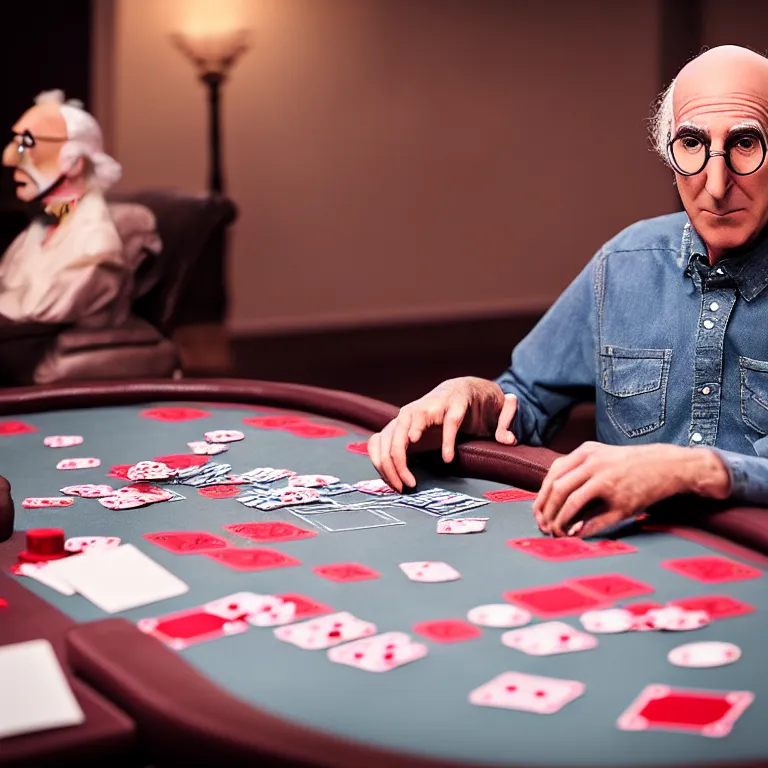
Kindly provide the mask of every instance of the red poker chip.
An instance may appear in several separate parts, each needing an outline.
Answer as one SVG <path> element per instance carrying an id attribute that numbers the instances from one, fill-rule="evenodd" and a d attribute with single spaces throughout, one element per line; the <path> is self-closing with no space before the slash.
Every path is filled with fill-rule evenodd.
<path id="1" fill-rule="evenodd" d="M 263 417 L 251 417 L 243 419 L 243 424 L 254 427 L 263 429 L 282 430 L 288 427 L 309 424 L 309 422 L 305 417 L 293 416 L 267 416 Z"/>
<path id="2" fill-rule="evenodd" d="M 210 413 L 201 409 L 185 407 L 162 407 L 144 410 L 140 414 L 141 417 L 164 422 L 177 422 L 188 421 L 210 417 Z"/>
<path id="3" fill-rule="evenodd" d="M 347 431 L 341 428 L 328 425 L 324 425 L 307 423 L 306 424 L 289 427 L 285 430 L 298 437 L 313 439 L 341 437 L 347 435 Z"/>
<path id="4" fill-rule="evenodd" d="M 222 499 L 235 497 L 242 491 L 241 487 L 237 485 L 214 485 L 201 488 L 198 489 L 198 493 L 204 497 L 212 499 Z"/>
<path id="5" fill-rule="evenodd" d="M 0 422 L 0 435 L 5 436 L 19 435 L 37 432 L 38 428 L 25 422 L 9 420 L 11 421 L 6 421 Z"/>
<path id="6" fill-rule="evenodd" d="M 188 454 L 173 454 L 169 455 L 153 457 L 153 461 L 163 463 L 172 470 L 183 469 L 195 466 L 202 466 L 211 460 L 211 456 L 206 455 Z"/>
<path id="7" fill-rule="evenodd" d="M 8 603 L 7 600 L 0 598 L 0 608 L 4 608 L 8 607 Z"/>
<path id="8" fill-rule="evenodd" d="M 367 442 L 358 442 L 354 443 L 351 443 L 346 446 L 346 450 L 352 453 L 368 456 L 368 446 Z"/>

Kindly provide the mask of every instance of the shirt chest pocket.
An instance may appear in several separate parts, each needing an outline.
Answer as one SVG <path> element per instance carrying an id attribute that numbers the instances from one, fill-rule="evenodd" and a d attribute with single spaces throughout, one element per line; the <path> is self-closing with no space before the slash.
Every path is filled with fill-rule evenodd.
<path id="1" fill-rule="evenodd" d="M 745 423 L 762 435 L 768 434 L 768 362 L 760 361 L 740 356 L 739 360 L 741 389 L 740 396 L 741 414 Z"/>
<path id="2" fill-rule="evenodd" d="M 601 350 L 601 385 L 606 412 L 614 426 L 629 438 L 643 436 L 664 426 L 667 387 L 672 349 L 630 349 L 607 345 Z"/>

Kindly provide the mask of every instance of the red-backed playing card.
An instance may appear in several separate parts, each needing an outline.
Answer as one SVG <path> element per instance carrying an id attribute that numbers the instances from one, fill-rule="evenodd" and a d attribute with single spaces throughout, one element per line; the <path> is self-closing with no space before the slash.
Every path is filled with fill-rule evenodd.
<path id="1" fill-rule="evenodd" d="M 155 637 L 174 649 L 180 650 L 197 643 L 246 631 L 250 624 L 240 619 L 231 620 L 209 613 L 200 607 L 189 610 L 173 613 L 162 617 L 140 619 L 137 623 L 138 630 Z"/>
<path id="2" fill-rule="evenodd" d="M 761 577 L 764 573 L 756 568 L 719 556 L 704 556 L 669 560 L 661 563 L 662 566 L 679 574 L 706 583 L 721 583 L 744 580 Z"/>
<path id="3" fill-rule="evenodd" d="M 507 502 L 532 501 L 537 498 L 537 494 L 520 489 L 512 488 L 510 489 L 504 489 L 486 492 L 482 495 L 491 502 Z"/>
<path id="4" fill-rule="evenodd" d="M 508 546 L 547 561 L 556 562 L 587 558 L 595 556 L 589 545 L 582 539 L 571 537 L 552 538 L 548 537 L 515 539 L 507 541 Z"/>
<path id="5" fill-rule="evenodd" d="M 622 606 L 623 609 L 635 616 L 642 616 L 651 610 L 656 610 L 662 608 L 662 604 L 651 601 L 640 601 L 642 602 L 629 603 Z"/>
<path id="6" fill-rule="evenodd" d="M 254 571 L 301 565 L 301 561 L 275 550 L 263 548 L 232 548 L 210 551 L 201 554 L 218 561 L 231 568 L 241 571 Z"/>
<path id="7" fill-rule="evenodd" d="M 178 554 L 194 554 L 207 551 L 224 549 L 230 546 L 226 540 L 216 535 L 198 531 L 176 531 L 174 532 L 160 532 L 143 534 L 143 538 L 165 549 Z"/>
<path id="8" fill-rule="evenodd" d="M 209 417 L 211 414 L 200 409 L 185 407 L 162 407 L 144 410 L 140 414 L 141 417 L 165 422 L 178 422 L 194 420 Z"/>
<path id="9" fill-rule="evenodd" d="M 598 539 L 596 540 L 591 540 L 587 542 L 597 555 L 606 556 L 622 554 L 629 554 L 638 552 L 638 548 L 623 541 L 610 539 Z"/>
<path id="10" fill-rule="evenodd" d="M 224 530 L 245 538 L 258 542 L 270 541 L 274 542 L 299 540 L 316 537 L 318 532 L 299 527 L 289 523 L 277 521 L 269 521 L 267 522 L 258 522 L 235 524 L 224 526 Z"/>
<path id="11" fill-rule="evenodd" d="M 327 605 L 301 594 L 293 593 L 288 593 L 275 596 L 287 602 L 292 602 L 296 607 L 295 619 L 301 619 L 310 618 L 314 616 L 333 613 L 335 609 Z"/>
<path id="12" fill-rule="evenodd" d="M 676 689 L 666 685 L 654 684 L 646 687 L 632 704 L 619 718 L 618 727 L 623 730 L 639 730 L 654 729 L 692 732 L 711 737 L 722 737 L 728 734 L 737 720 L 754 700 L 754 695 L 746 691 L 724 692 Z"/>
<path id="13" fill-rule="evenodd" d="M 380 573 L 361 564 L 357 563 L 340 563 L 313 567 L 313 572 L 320 576 L 332 581 L 341 582 L 358 581 L 379 578 Z"/>
<path id="14" fill-rule="evenodd" d="M 207 455 L 187 454 L 172 454 L 170 455 L 154 457 L 153 461 L 159 462 L 164 464 L 171 469 L 183 469 L 195 466 L 202 466 L 211 460 L 211 457 Z"/>
<path id="15" fill-rule="evenodd" d="M 287 427 L 286 431 L 298 437 L 314 439 L 341 437 L 347 435 L 347 431 L 342 428 L 328 425 L 307 423 Z"/>
<path id="16" fill-rule="evenodd" d="M 579 614 L 591 610 L 613 607 L 612 602 L 576 589 L 566 584 L 556 584 L 547 586 L 511 591 L 503 594 L 504 599 L 529 611 L 538 617 L 545 618 Z"/>
<path id="17" fill-rule="evenodd" d="M 418 623 L 413 626 L 413 632 L 418 634 L 434 642 L 443 643 L 450 643 L 461 642 L 479 637 L 483 634 L 479 628 L 463 620 L 453 619 L 426 621 Z"/>
<path id="18" fill-rule="evenodd" d="M 238 485 L 213 485 L 197 489 L 198 493 L 206 498 L 215 499 L 225 499 L 234 497 L 240 494 L 242 490 Z"/>
<path id="19" fill-rule="evenodd" d="M 243 419 L 243 424 L 249 426 L 263 429 L 274 430 L 282 430 L 289 426 L 296 426 L 310 423 L 305 417 L 293 416 L 267 416 L 265 417 L 251 417 Z"/>
<path id="20" fill-rule="evenodd" d="M 620 574 L 602 574 L 568 579 L 563 583 L 571 585 L 603 599 L 618 600 L 653 593 L 656 589 L 650 585 Z"/>
<path id="21" fill-rule="evenodd" d="M 0 422 L 0 436 L 5 436 L 18 435 L 37 432 L 38 428 L 25 422 L 8 420 Z"/>
<path id="22" fill-rule="evenodd" d="M 346 447 L 346 450 L 353 453 L 361 455 L 368 456 L 367 442 L 357 442 L 353 443 L 349 443 Z"/>
<path id="23" fill-rule="evenodd" d="M 125 464 L 123 465 L 115 465 L 111 467 L 107 477 L 117 479 L 128 480 L 128 471 L 134 465 L 130 464 Z"/>
<path id="24" fill-rule="evenodd" d="M 705 611 L 712 620 L 721 619 L 752 613 L 756 610 L 754 606 L 729 596 L 723 595 L 707 595 L 677 599 L 669 601 L 670 605 L 678 606 L 690 611 Z"/>

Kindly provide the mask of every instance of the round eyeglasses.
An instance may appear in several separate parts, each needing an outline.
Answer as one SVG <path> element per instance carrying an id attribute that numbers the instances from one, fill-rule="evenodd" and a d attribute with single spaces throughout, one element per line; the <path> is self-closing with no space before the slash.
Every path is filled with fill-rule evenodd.
<path id="1" fill-rule="evenodd" d="M 762 135 L 756 131 L 746 131 L 729 137 L 723 151 L 712 151 L 710 142 L 695 134 L 683 134 L 668 142 L 668 156 L 675 171 L 685 176 L 696 175 L 704 169 L 711 157 L 722 156 L 729 170 L 738 176 L 745 176 L 756 172 L 763 165 L 766 155 L 766 143 Z"/>

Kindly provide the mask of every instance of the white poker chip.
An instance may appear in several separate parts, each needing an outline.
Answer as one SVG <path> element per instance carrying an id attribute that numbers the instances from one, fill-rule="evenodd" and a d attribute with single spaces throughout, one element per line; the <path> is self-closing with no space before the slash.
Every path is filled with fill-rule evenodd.
<path id="1" fill-rule="evenodd" d="M 690 611 L 678 606 L 667 606 L 663 608 L 649 610 L 641 619 L 653 629 L 671 631 L 688 631 L 698 629 L 709 624 L 712 618 L 706 611 Z"/>
<path id="2" fill-rule="evenodd" d="M 61 448 L 79 446 L 84 442 L 84 437 L 72 435 L 66 436 L 55 435 L 57 436 L 48 436 L 44 438 L 44 446 L 52 448 Z"/>
<path id="3" fill-rule="evenodd" d="M 526 625 L 532 620 L 532 616 L 529 612 L 511 604 L 489 604 L 473 607 L 467 614 L 467 618 L 470 622 L 479 626 L 498 628 L 513 628 Z"/>
<path id="4" fill-rule="evenodd" d="M 160 480 L 169 479 L 174 476 L 175 471 L 162 462 L 148 461 L 141 461 L 129 468 L 126 474 L 128 479 L 133 481 L 144 480 Z"/>
<path id="5" fill-rule="evenodd" d="M 618 608 L 616 609 L 609 609 L 588 611 L 581 615 L 580 620 L 583 627 L 587 632 L 609 634 L 627 632 L 634 628 L 636 618 L 631 612 Z"/>
<path id="6" fill-rule="evenodd" d="M 676 647 L 669 652 L 667 657 L 669 662 L 677 667 L 708 668 L 727 665 L 736 662 L 741 656 L 741 649 L 733 643 L 710 641 L 690 643 Z"/>

